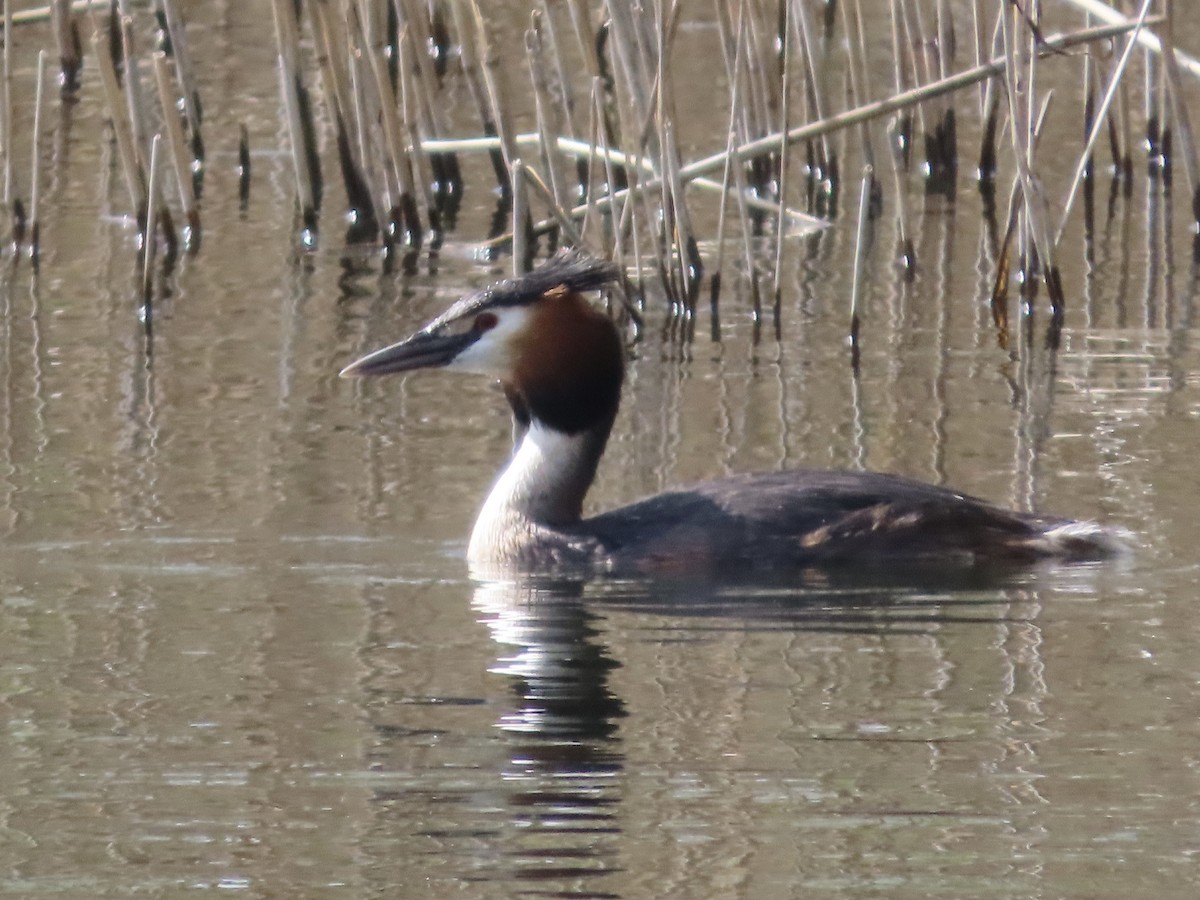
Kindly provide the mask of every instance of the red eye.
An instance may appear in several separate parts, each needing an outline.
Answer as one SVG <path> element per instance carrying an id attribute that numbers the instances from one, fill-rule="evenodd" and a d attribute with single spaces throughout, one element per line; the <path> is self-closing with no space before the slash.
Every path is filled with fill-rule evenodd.
<path id="1" fill-rule="evenodd" d="M 478 315 L 475 319 L 473 325 L 473 330 L 477 332 L 485 332 L 495 327 L 498 323 L 498 317 L 493 313 L 489 312 L 485 312 Z"/>

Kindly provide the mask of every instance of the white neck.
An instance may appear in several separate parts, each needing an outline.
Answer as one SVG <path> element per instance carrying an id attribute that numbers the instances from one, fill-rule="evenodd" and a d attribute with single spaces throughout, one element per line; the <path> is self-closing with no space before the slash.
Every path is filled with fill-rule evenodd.
<path id="1" fill-rule="evenodd" d="M 468 555 L 471 562 L 496 562 L 517 557 L 539 531 L 560 529 L 577 523 L 581 517 L 583 499 L 594 478 L 596 468 L 608 435 L 589 431 L 570 435 L 548 428 L 535 420 L 524 434 L 510 462 L 495 482 L 477 518 L 470 541 Z"/>

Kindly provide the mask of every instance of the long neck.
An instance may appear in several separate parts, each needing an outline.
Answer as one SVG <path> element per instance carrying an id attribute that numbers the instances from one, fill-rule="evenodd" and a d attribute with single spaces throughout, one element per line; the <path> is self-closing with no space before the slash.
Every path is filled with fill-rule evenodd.
<path id="1" fill-rule="evenodd" d="M 565 528 L 580 522 L 584 497 L 592 483 L 611 428 L 611 420 L 598 424 L 595 428 L 570 434 L 554 429 L 534 419 L 524 433 L 510 462 L 497 479 L 478 516 L 471 537 L 469 555 L 472 560 L 501 560 L 520 556 L 525 543 L 546 532 Z"/>
<path id="2" fill-rule="evenodd" d="M 592 483 L 618 409 L 624 372 L 624 350 L 620 334 L 609 318 L 591 309 L 579 294 L 549 295 L 530 313 L 525 341 L 517 340 L 512 348 L 512 363 L 502 374 L 502 386 L 512 409 L 518 443 L 512 459 L 496 481 L 476 521 L 468 553 L 472 563 L 530 563 L 577 552 L 578 535 L 565 533 L 581 520 L 583 500 Z"/>

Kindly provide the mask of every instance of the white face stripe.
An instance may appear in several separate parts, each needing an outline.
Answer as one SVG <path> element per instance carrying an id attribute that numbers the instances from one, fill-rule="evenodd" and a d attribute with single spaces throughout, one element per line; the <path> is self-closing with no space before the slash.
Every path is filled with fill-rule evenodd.
<path id="1" fill-rule="evenodd" d="M 515 339 L 527 329 L 531 314 L 530 308 L 521 306 L 491 308 L 487 311 L 496 316 L 498 323 L 457 356 L 447 367 L 452 370 L 500 378 L 509 374 L 514 367 Z"/>

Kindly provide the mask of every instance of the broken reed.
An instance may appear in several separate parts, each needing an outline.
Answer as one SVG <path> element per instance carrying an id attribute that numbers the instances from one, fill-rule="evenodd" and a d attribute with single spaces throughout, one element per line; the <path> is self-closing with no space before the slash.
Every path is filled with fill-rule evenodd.
<path id="1" fill-rule="evenodd" d="M 724 147 L 701 159 L 684 159 L 676 132 L 675 50 L 685 4 L 654 0 L 638 5 L 571 0 L 533 3 L 523 44 L 501 46 L 480 0 L 272 0 L 280 83 L 295 173 L 301 247 L 316 247 L 324 192 L 315 106 L 323 105 L 333 126 L 338 168 L 351 213 L 347 240 L 402 250 L 408 265 L 423 246 L 435 249 L 453 224 L 463 188 L 458 153 L 483 150 L 490 154 L 502 206 L 489 248 L 512 250 L 517 271 L 531 264 L 542 238 L 581 244 L 634 270 L 636 297 L 651 272 L 689 335 L 703 277 L 708 274 L 715 336 L 732 198 L 740 237 L 737 254 L 757 324 L 768 295 L 778 331 L 782 266 L 788 240 L 837 219 L 849 142 L 871 174 L 858 191 L 855 267 L 857 276 L 884 204 L 880 173 L 890 173 L 899 241 L 895 257 L 910 277 L 917 262 L 908 222 L 919 191 L 953 201 L 958 185 L 963 90 L 976 86 L 982 127 L 976 180 L 990 210 L 1003 168 L 1014 170 L 1005 229 L 997 230 L 992 305 L 1002 342 L 1007 331 L 1007 290 L 1017 270 L 1025 310 L 1032 310 L 1039 281 L 1046 284 L 1056 328 L 1066 305 L 1055 256 L 1076 195 L 1082 190 L 1090 234 L 1096 145 L 1107 142 L 1115 176 L 1127 189 L 1133 176 L 1130 86 L 1126 75 L 1135 45 L 1147 48 L 1144 113 L 1152 176 L 1168 188 L 1177 155 L 1200 220 L 1199 168 L 1182 92 L 1182 80 L 1200 75 L 1200 63 L 1174 48 L 1172 25 L 1176 4 L 1162 0 L 1163 17 L 1152 18 L 1147 0 L 1130 21 L 1099 0 L 1056 0 L 1055 6 L 1081 9 L 1078 31 L 1051 37 L 1041 27 L 1046 2 L 979 4 L 956 22 L 949 3 L 890 0 L 885 15 L 864 17 L 862 0 L 826 4 L 822 20 L 804 0 L 719 2 L 711 6 L 727 89 L 713 113 L 726 123 Z M 158 223 L 170 257 L 177 237 L 165 193 L 147 171 L 150 144 L 163 135 L 191 250 L 198 248 L 204 163 L 201 99 L 178 0 L 154 0 L 152 40 L 136 38 L 150 19 L 113 0 L 106 16 L 89 11 L 92 49 L 144 252 L 151 223 Z M 1037 175 L 1037 145 L 1049 104 L 1037 74 L 1048 58 L 1053 66 L 1083 65 L 1083 148 L 1074 177 L 1060 201 Z M 75 91 L 82 62 L 78 5 L 54 0 L 50 9 L 64 95 Z M 3 95 L 4 196 L 15 240 L 23 238 L 24 214 L 11 165 L 11 61 L 5 41 Z M 449 140 L 444 99 L 447 79 L 461 79 L 476 109 L 483 139 Z M 716 248 L 703 258 L 688 189 L 718 191 Z M 866 57 L 883 28 L 894 58 L 887 96 L 879 97 Z M 1068 48 L 1112 40 L 1120 51 L 1106 60 L 1064 55 Z M 532 135 L 515 133 L 517 96 L 530 96 L 536 128 Z M 244 128 L 239 141 L 239 196 L 248 198 L 250 164 Z M 6 35 L 16 18 L 4 0 Z M 861 320 L 857 303 L 852 318 L 855 338 Z"/>

